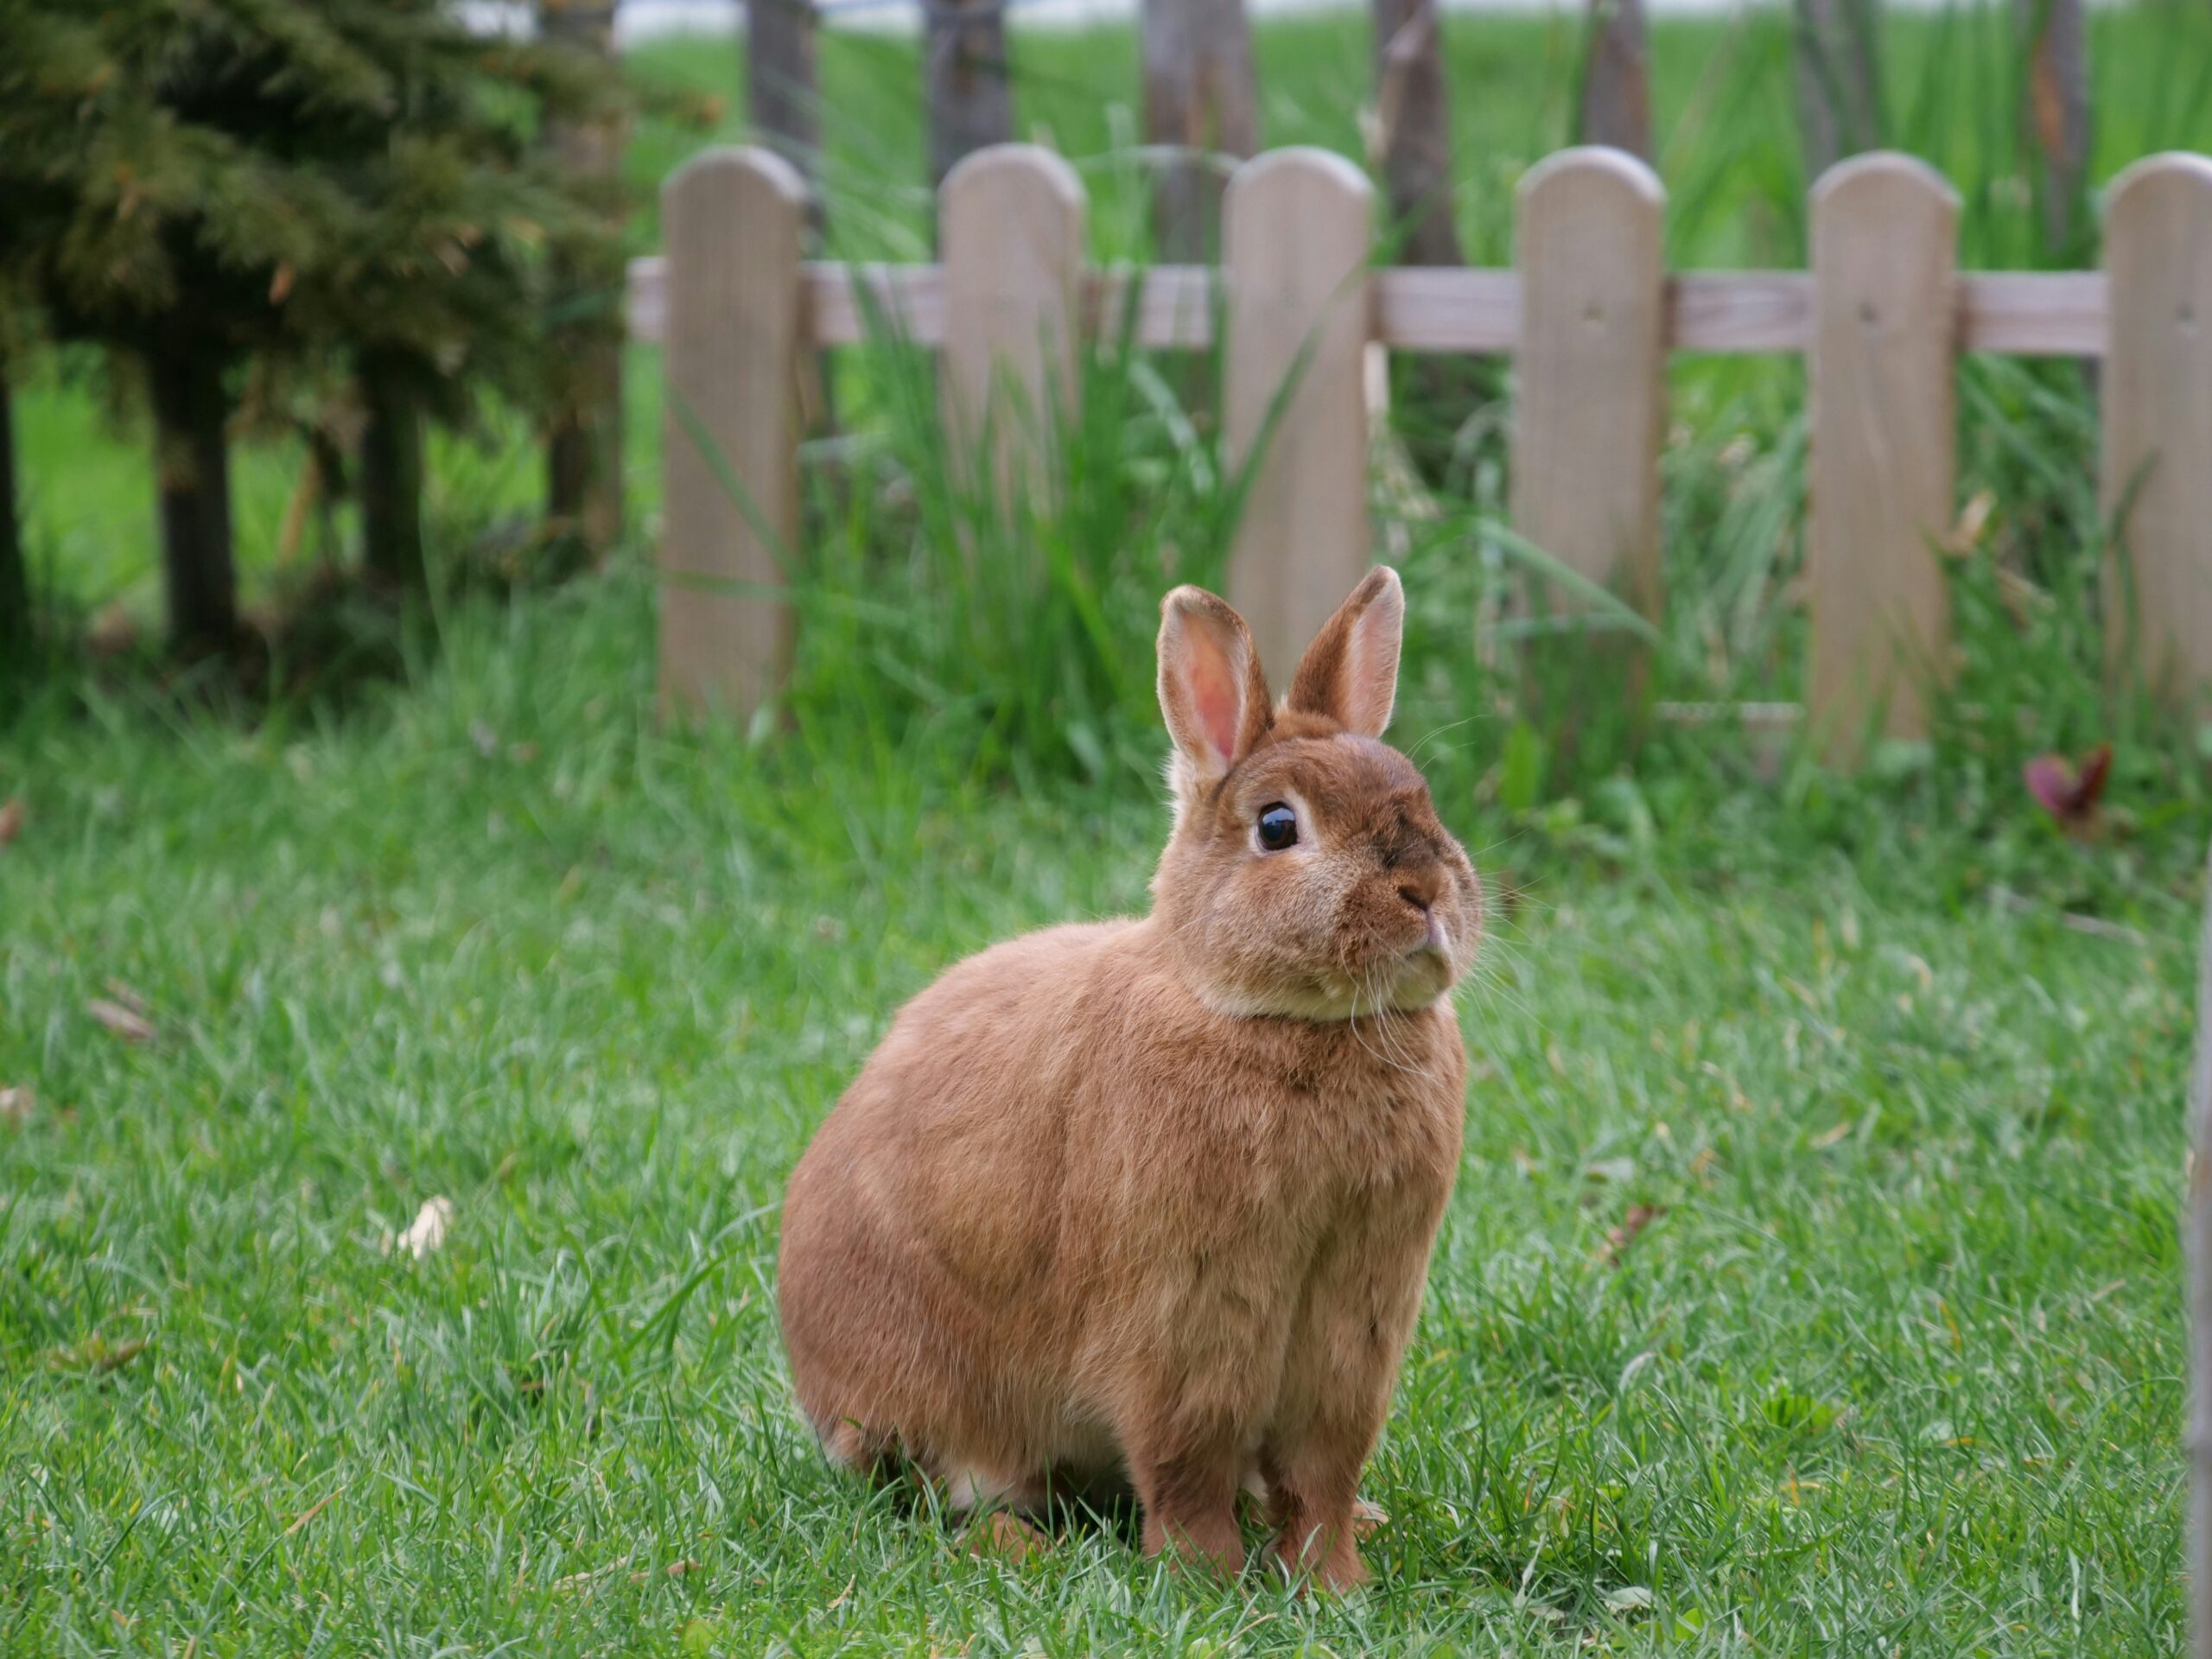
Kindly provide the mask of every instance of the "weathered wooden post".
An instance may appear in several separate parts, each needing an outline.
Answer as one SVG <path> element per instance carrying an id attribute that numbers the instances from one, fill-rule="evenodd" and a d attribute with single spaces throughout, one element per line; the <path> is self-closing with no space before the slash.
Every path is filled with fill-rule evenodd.
<path id="1" fill-rule="evenodd" d="M 2171 702 L 2202 709 L 2212 689 L 2212 158 L 2167 153 L 2137 162 L 2109 187 L 2106 215 L 2106 262 L 2108 276 L 2107 345 L 2101 388 L 2103 411 L 2102 501 L 2116 534 L 2107 579 L 2107 649 L 2114 676 L 2146 684 Z"/>
<path id="2" fill-rule="evenodd" d="M 952 169 L 940 191 L 939 219 L 946 291 L 945 336 L 939 370 L 949 435 L 963 469 L 988 464 L 1001 505 L 1047 499 L 1054 472 L 1053 437 L 1074 409 L 1080 367 L 1080 304 L 1085 252 L 1086 197 L 1067 162 L 1037 146 L 1008 144 L 976 151 Z"/>
<path id="3" fill-rule="evenodd" d="M 1164 152 L 1153 203 L 1157 256 L 1165 263 L 1211 263 L 1218 254 L 1221 202 L 1226 178 L 1215 157 L 1224 155 L 1243 158 L 1254 154 L 1258 140 L 1250 31 L 1243 0 L 1142 0 L 1140 15 L 1143 70 L 1143 101 L 1145 142 Z"/>
<path id="4" fill-rule="evenodd" d="M 1436 0 L 1373 0 L 1373 29 L 1376 124 L 1375 164 L 1385 181 L 1394 262 L 1404 265 L 1457 266 L 1465 262 L 1453 218 L 1448 86 L 1444 69 Z"/>
<path id="5" fill-rule="evenodd" d="M 1882 105 L 1878 63 L 1878 0 L 1794 0 L 1796 89 L 1801 138 L 1808 177 L 1819 178 L 1841 158 L 1869 149 L 1882 141 Z"/>
<path id="6" fill-rule="evenodd" d="M 1648 78 L 1648 50 L 1642 0 L 1591 0 L 1579 122 L 1580 143 L 1624 149 L 1649 162 L 1653 154 Z"/>
<path id="7" fill-rule="evenodd" d="M 665 517 L 660 555 L 660 698 L 664 715 L 715 710 L 747 719 L 780 689 L 788 670 L 793 624 L 785 563 L 798 556 L 800 501 L 798 456 L 804 350 L 801 264 L 806 192 L 797 170 L 771 150 L 720 149 L 700 153 L 670 177 L 662 192 L 665 267 Z"/>
<path id="8" fill-rule="evenodd" d="M 1370 529 L 1367 507 L 1367 414 L 1362 359 L 1370 326 L 1371 188 L 1360 170 L 1335 153 L 1302 146 L 1270 151 L 1242 166 L 1230 181 L 1224 207 L 1227 322 L 1224 439 L 1230 466 L 1252 470 L 1228 566 L 1228 595 L 1250 624 L 1272 685 L 1286 686 L 1301 650 L 1370 566 Z"/>
<path id="9" fill-rule="evenodd" d="M 1948 596 L 1936 545 L 1954 516 L 1956 194 L 1925 162 L 1886 151 L 1840 162 L 1820 179 L 1812 194 L 1813 331 L 1810 354 L 1810 516 L 1807 570 L 1812 628 L 1808 718 L 1832 763 L 1854 764 L 1878 714 L 1884 736 L 1912 740 L 1928 733 L 1925 686 L 1946 678 L 1949 655 Z"/>
<path id="10" fill-rule="evenodd" d="M 556 401 L 547 440 L 547 512 L 552 525 L 578 537 L 593 550 L 603 550 L 620 537 L 623 520 L 621 267 L 619 256 L 584 265 L 556 249 L 559 278 Z M 604 121 L 556 123 L 547 133 L 562 171 L 608 194 L 617 189 L 623 137 L 618 122 Z M 594 57 L 612 56 L 613 5 L 610 0 L 540 0 L 540 25 L 546 38 Z"/>
<path id="11" fill-rule="evenodd" d="M 925 29 L 923 54 L 930 175 L 932 187 L 940 186 L 960 160 L 975 150 L 1009 141 L 1012 135 L 1012 105 L 1003 17 L 1006 0 L 924 0 Z"/>

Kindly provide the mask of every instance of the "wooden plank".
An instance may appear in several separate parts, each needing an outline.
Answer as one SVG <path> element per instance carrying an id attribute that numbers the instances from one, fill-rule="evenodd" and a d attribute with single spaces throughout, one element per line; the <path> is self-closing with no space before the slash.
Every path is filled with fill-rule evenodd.
<path id="1" fill-rule="evenodd" d="M 1511 501 L 1516 529 L 1527 539 L 1597 588 L 1614 591 L 1647 617 L 1657 618 L 1661 599 L 1658 457 L 1663 427 L 1667 317 L 1662 251 L 1664 190 L 1650 168 L 1624 151 L 1592 146 L 1560 151 L 1530 170 L 1519 188 L 1516 237 L 1523 282 L 1522 340 L 1513 424 Z M 1554 583 L 1541 608 L 1552 614 L 1587 610 L 1591 601 Z"/>
<path id="2" fill-rule="evenodd" d="M 1072 410 L 1077 392 L 1085 234 L 1085 196 L 1078 179 L 1063 158 L 1034 145 L 1000 145 L 974 153 L 951 170 L 940 193 L 939 219 L 944 253 L 944 341 L 940 372 L 947 426 L 961 465 L 971 464 L 980 445 L 993 453 L 996 486 L 1006 503 L 1046 489 L 1057 418 Z"/>
<path id="3" fill-rule="evenodd" d="M 665 714 L 715 709 L 746 719 L 779 689 L 787 671 L 792 627 L 781 563 L 797 546 L 799 523 L 798 446 L 802 359 L 800 256 L 807 198 L 803 181 L 789 163 L 764 149 L 704 150 L 671 175 L 661 194 L 667 243 L 664 530 L 660 550 L 660 698 Z"/>
<path id="4" fill-rule="evenodd" d="M 1812 629 L 1808 716 L 1832 762 L 1854 762 L 1876 718 L 1887 737 L 1919 738 L 1928 731 L 1924 687 L 1945 675 L 1948 653 L 1947 596 L 1935 542 L 1953 522 L 1955 357 L 1959 334 L 1955 286 L 1956 196 L 1923 162 L 1882 151 L 1840 164 L 1823 177 L 1812 195 L 1815 321 L 1810 365 L 1811 504 L 1808 572 Z"/>
<path id="5" fill-rule="evenodd" d="M 1374 339 L 1396 351 L 1446 353 L 1505 353 L 1518 348 L 1521 326 L 1521 277 L 1513 270 L 1405 268 L 1371 272 Z M 2095 357 L 2105 349 L 2107 277 L 2101 272 L 1961 272 L 1958 280 L 1961 349 L 2020 356 Z M 1709 353 L 1767 353 L 1802 352 L 1811 340 L 1813 282 L 1808 272 L 1746 271 L 1678 273 L 1669 281 L 1669 342 L 1675 352 Z M 944 296 L 942 267 L 810 264 L 804 271 L 810 340 L 818 346 L 858 345 L 868 339 L 868 319 L 855 292 L 865 282 L 882 314 L 901 321 L 904 338 L 925 346 L 943 344 Z M 1214 344 L 1211 301 L 1217 274 L 1210 266 L 1156 266 L 1141 272 L 1087 272 L 1086 327 L 1118 326 L 1120 295 L 1129 280 L 1141 280 L 1137 345 L 1156 350 L 1206 350 Z M 631 263 L 628 317 L 632 338 L 657 342 L 664 328 L 663 261 L 643 257 Z"/>
<path id="6" fill-rule="evenodd" d="M 1333 152 L 1303 147 L 1274 150 L 1238 168 L 1224 200 L 1228 338 L 1225 343 L 1224 442 L 1231 466 L 1253 469 L 1229 560 L 1228 595 L 1250 625 L 1272 685 L 1286 688 L 1300 652 L 1369 568 L 1370 534 L 1366 499 L 1367 436 L 1362 352 L 1370 331 L 1367 262 L 1371 236 L 1371 188 L 1361 171 Z"/>
<path id="7" fill-rule="evenodd" d="M 2107 283 L 2102 272 L 2007 273 L 1975 272 L 1961 275 L 1961 349 L 2012 355 L 2094 357 L 2103 352 Z"/>
<path id="8" fill-rule="evenodd" d="M 1515 350 L 1520 338 L 1522 309 L 1521 279 L 1517 270 L 1399 268 L 1376 271 L 1371 276 L 1376 339 L 1394 349 L 1410 352 L 1459 353 L 1497 353 Z"/>
<path id="9" fill-rule="evenodd" d="M 2118 519 L 2118 545 L 2107 581 L 2107 648 L 2114 670 L 2175 700 L 2201 705 L 2212 686 L 2212 158 L 2170 153 L 2148 158 L 2127 168 L 2110 188 L 2106 214 L 2106 258 L 2111 285 L 2109 334 L 2104 380 L 2102 495 L 2107 521 Z"/>
<path id="10" fill-rule="evenodd" d="M 1758 353 L 1802 351 L 1810 336 L 1812 285 L 1809 274 L 1794 271 L 1750 271 L 1719 273 L 1682 273 L 1670 281 L 1669 339 L 1675 350 L 1710 353 Z"/>
<path id="11" fill-rule="evenodd" d="M 1132 284 L 1135 287 L 1135 344 L 1154 349 L 1205 350 L 1213 344 L 1215 305 L 1219 273 L 1211 266 L 1160 266 L 1141 271 L 1124 268 L 1090 272 L 1085 278 L 1084 327 L 1094 336 L 1119 339 Z"/>

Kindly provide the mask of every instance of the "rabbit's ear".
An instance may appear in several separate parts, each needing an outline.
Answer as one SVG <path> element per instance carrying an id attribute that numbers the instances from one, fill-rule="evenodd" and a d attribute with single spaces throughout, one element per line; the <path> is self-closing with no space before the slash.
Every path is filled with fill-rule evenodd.
<path id="1" fill-rule="evenodd" d="M 1173 590 L 1164 599 L 1158 647 L 1158 693 L 1163 714 L 1178 752 L 1177 784 L 1214 782 L 1252 749 L 1271 724 L 1268 694 L 1256 649 L 1244 620 L 1223 599 L 1187 584 Z"/>
<path id="2" fill-rule="evenodd" d="M 1349 732 L 1378 738 L 1389 722 L 1393 711 L 1401 650 L 1404 608 L 1402 589 L 1396 572 L 1386 566 L 1374 568 L 1315 637 L 1299 664 L 1287 702 L 1290 709 L 1326 716 Z"/>

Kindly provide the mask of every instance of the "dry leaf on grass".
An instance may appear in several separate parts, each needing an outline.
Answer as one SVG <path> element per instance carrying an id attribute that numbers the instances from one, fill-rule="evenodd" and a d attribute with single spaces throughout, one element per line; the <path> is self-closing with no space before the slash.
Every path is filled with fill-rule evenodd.
<path id="1" fill-rule="evenodd" d="M 143 1014 L 118 1002 L 104 998 L 93 998 L 86 1003 L 86 1012 L 99 1023 L 117 1036 L 129 1042 L 143 1044 L 151 1042 L 156 1034 L 154 1027 Z"/>
<path id="2" fill-rule="evenodd" d="M 976 1556 L 993 1556 L 1016 1564 L 1027 1561 L 1048 1548 L 1049 1541 L 1039 1530 L 1020 1517 L 1005 1510 L 996 1510 L 978 1519 L 968 1530 L 965 1545 L 967 1554 Z"/>
<path id="3" fill-rule="evenodd" d="M 110 1373 L 131 1362 L 149 1346 L 145 1338 L 132 1338 L 111 1344 L 104 1338 L 94 1334 L 73 1345 L 48 1351 L 45 1357 L 48 1369 L 60 1371 L 90 1371 L 99 1376 Z"/>
<path id="4" fill-rule="evenodd" d="M 1639 1204 L 1630 1206 L 1620 1224 L 1608 1229 L 1605 1241 L 1597 1257 L 1606 1267 L 1618 1268 L 1630 1248 L 1643 1230 L 1654 1221 L 1667 1213 L 1665 1206 Z"/>
<path id="5" fill-rule="evenodd" d="M 424 1201 L 412 1224 L 395 1238 L 388 1238 L 385 1246 L 386 1254 L 400 1249 L 418 1259 L 442 1247 L 457 1212 L 452 1201 L 441 1194 Z"/>
<path id="6" fill-rule="evenodd" d="M 21 1128 L 27 1123 L 35 1107 L 36 1100 L 34 1091 L 28 1087 L 0 1087 L 0 1121 L 13 1128 Z"/>
<path id="7" fill-rule="evenodd" d="M 26 810 L 21 798 L 10 798 L 0 805 L 0 849 L 11 844 L 19 836 L 25 819 Z"/>
<path id="8" fill-rule="evenodd" d="M 130 983 L 114 976 L 105 982 L 105 989 L 114 1001 L 143 1017 L 152 1018 L 152 1009 L 148 999 Z"/>

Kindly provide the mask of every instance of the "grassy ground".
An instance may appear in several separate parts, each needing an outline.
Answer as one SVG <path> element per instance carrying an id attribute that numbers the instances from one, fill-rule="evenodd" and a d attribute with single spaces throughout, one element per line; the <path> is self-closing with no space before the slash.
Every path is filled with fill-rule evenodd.
<path id="1" fill-rule="evenodd" d="M 1497 403 L 1478 405 L 1440 478 L 1378 490 L 1376 515 L 1412 601 L 1399 728 L 1502 900 L 1484 969 L 1460 1001 L 1473 1062 L 1466 1162 L 1370 1492 L 1395 1518 L 1370 1548 L 1378 1584 L 1345 1604 L 1165 1577 L 1113 1527 L 1078 1529 L 1026 1569 L 970 1560 L 955 1529 L 831 1477 L 791 1413 L 772 1313 L 776 1199 L 798 1149 L 900 1002 L 956 957 L 1024 926 L 1139 907 L 1161 831 L 1148 631 L 1163 585 L 1217 577 L 1235 495 L 1215 444 L 1154 365 L 1105 352 L 1086 376 L 1056 512 L 1004 527 L 947 486 L 926 363 L 855 353 L 840 378 L 851 435 L 812 461 L 798 668 L 780 733 L 664 732 L 652 720 L 652 588 L 641 539 L 582 582 L 506 601 L 448 597 L 403 636 L 404 672 L 341 697 L 249 709 L 118 668 L 71 666 L 0 727 L 1 998 L 0 1186 L 0 1654 L 1297 1651 L 2139 1653 L 2179 1643 L 2182 1090 L 2212 734 L 2103 690 L 2094 407 L 2072 365 L 1965 365 L 1961 396 L 1957 677 L 1926 747 L 1883 751 L 1857 780 L 1718 727 L 1592 730 L 1562 751 L 1478 657 L 1474 628 L 1510 582 Z M 1669 594 L 1654 683 L 1674 698 L 1796 695 L 1803 447 L 1796 365 L 1680 365 L 1666 467 Z M 1778 36 L 1760 19 L 1654 29 L 1674 257 L 1684 263 L 1792 262 L 1801 251 Z M 143 466 L 63 366 L 21 397 L 35 556 L 68 605 L 143 604 L 149 550 Z M 2028 263 L 1995 25 L 1969 13 L 1892 29 L 1892 110 L 1967 189 L 1967 264 Z M 1465 226 L 1478 257 L 1502 257 L 1511 177 L 1564 133 L 1573 33 L 1541 21 L 1452 22 Z M 915 248 L 910 43 L 829 41 L 833 232 L 848 252 Z M 2101 177 L 2145 148 L 2211 142 L 2212 16 L 2163 5 L 2095 11 Z M 1018 37 L 1022 111 L 1084 162 L 1107 251 L 1141 245 L 1126 148 L 1126 35 Z M 1326 18 L 1262 32 L 1268 136 L 1354 144 L 1364 34 Z M 533 498 L 536 466 L 514 430 L 439 454 L 433 530 L 444 562 Z M 2060 836 L 2020 787 L 2023 758 L 2107 740 L 2119 751 L 2107 809 L 2086 840 Z M 265 448 L 240 460 L 242 556 L 266 593 L 293 461 Z M 649 534 L 657 465 L 653 362 L 632 375 L 634 499 Z M 702 47 L 655 51 L 639 72 L 726 92 L 734 58 Z M 710 135 L 649 130 L 637 152 L 647 176 Z M 451 1230 L 420 1258 L 391 1242 L 442 1197 Z"/>
<path id="2" fill-rule="evenodd" d="M 789 1408 L 771 1306 L 777 1196 L 797 1150 L 900 1001 L 955 957 L 1021 926 L 1137 906 L 1164 818 L 1141 773 L 1029 793 L 977 779 L 957 715 L 882 742 L 828 715 L 766 748 L 652 728 L 646 587 L 622 574 L 515 607 L 449 613 L 439 665 L 343 719 L 287 711 L 250 728 L 95 696 L 85 712 L 42 706 L 0 740 L 0 776 L 28 815 L 0 860 L 0 1083 L 35 1091 L 0 1128 L 0 1646 L 10 1653 L 577 1652 L 1292 1650 L 2151 1653 L 2177 1643 L 2183 1341 L 2177 1244 L 2191 904 L 2183 835 L 2076 849 L 2046 833 L 1961 834 L 1909 791 L 1802 808 L 1751 793 L 1665 807 L 1643 837 L 1602 849 L 1477 803 L 1453 731 L 1416 707 L 1402 735 L 1436 765 L 1445 810 L 1510 899 L 1462 1017 L 1474 1060 L 1466 1160 L 1370 1494 L 1390 1510 L 1374 1591 L 1343 1605 L 1165 1578 L 1112 1530 L 1080 1532 L 1030 1569 L 968 1560 L 955 1532 L 832 1477 Z M 456 1206 L 445 1245 L 416 1260 L 387 1241 L 435 1196 Z M 2113 895 L 2125 920 L 2087 936 L 2058 922 L 2069 882 Z M 103 1025 L 93 1001 L 143 1007 L 150 1042 Z"/>

